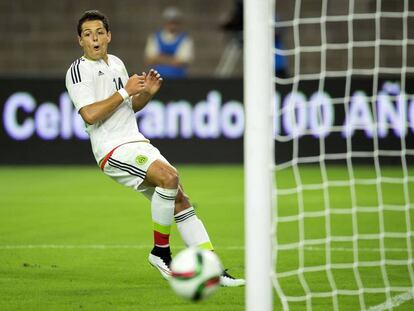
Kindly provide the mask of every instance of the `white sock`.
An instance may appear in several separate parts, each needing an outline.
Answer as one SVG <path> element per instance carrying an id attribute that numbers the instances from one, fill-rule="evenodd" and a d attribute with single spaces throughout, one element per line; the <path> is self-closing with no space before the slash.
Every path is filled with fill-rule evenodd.
<path id="1" fill-rule="evenodd" d="M 154 229 L 154 242 L 156 246 L 163 247 L 169 247 L 169 238 L 170 230 L 174 215 L 175 199 L 178 189 L 167 189 L 159 187 L 156 187 L 151 200 L 151 210 Z"/>
<path id="2" fill-rule="evenodd" d="M 177 225 L 177 228 L 184 242 L 188 246 L 197 246 L 201 248 L 206 249 L 212 250 L 214 249 L 211 242 L 207 232 L 202 222 L 196 215 L 193 207 L 189 207 L 191 208 L 186 209 L 175 215 L 175 221 Z"/>

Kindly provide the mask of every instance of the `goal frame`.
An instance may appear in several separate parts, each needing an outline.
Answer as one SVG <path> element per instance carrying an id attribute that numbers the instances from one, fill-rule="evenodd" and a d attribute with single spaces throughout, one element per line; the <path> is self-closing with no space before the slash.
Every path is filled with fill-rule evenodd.
<path id="1" fill-rule="evenodd" d="M 273 310 L 273 291 L 271 274 L 272 268 L 272 216 L 274 184 L 273 168 L 274 164 L 273 109 L 272 101 L 274 92 L 274 66 L 273 62 L 274 18 L 274 0 L 244 0 L 244 97 L 246 125 L 244 139 L 244 148 L 245 233 L 246 291 L 246 310 L 251 311 L 257 310 L 268 311 Z"/>

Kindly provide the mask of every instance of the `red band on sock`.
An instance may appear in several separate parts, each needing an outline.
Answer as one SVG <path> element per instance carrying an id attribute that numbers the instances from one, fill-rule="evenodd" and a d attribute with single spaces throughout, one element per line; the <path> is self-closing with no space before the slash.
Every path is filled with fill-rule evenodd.
<path id="1" fill-rule="evenodd" d="M 163 234 L 157 231 L 154 231 L 154 241 L 157 246 L 168 246 L 169 244 L 169 234 Z"/>

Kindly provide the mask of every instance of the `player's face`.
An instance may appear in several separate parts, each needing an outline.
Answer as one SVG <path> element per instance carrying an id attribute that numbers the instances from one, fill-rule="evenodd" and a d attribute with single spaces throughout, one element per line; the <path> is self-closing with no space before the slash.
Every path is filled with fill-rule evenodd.
<path id="1" fill-rule="evenodd" d="M 106 31 L 106 30 L 101 20 L 93 20 L 91 21 L 87 21 L 82 24 L 82 29 L 81 36 L 77 38 L 79 38 L 79 45 L 83 48 L 85 56 L 86 57 L 93 60 L 107 59 L 107 49 L 108 45 L 111 40 L 111 33 Z"/>

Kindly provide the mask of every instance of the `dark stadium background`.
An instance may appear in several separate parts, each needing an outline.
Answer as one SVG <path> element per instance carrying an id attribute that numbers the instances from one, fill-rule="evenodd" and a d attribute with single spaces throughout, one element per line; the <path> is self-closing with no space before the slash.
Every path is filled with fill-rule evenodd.
<path id="1" fill-rule="evenodd" d="M 36 122 L 36 113 L 41 105 L 46 102 L 59 108 L 60 96 L 66 91 L 64 81 L 66 70 L 82 53 L 77 41 L 76 25 L 79 17 L 86 9 L 98 9 L 108 15 L 113 36 L 109 52 L 118 56 L 124 61 L 130 75 L 150 69 L 144 66 L 144 50 L 147 37 L 162 26 L 162 12 L 168 6 L 176 6 L 183 12 L 184 24 L 183 29 L 189 32 L 195 42 L 195 59 L 189 70 L 189 80 L 181 81 L 165 81 L 162 89 L 156 99 L 164 102 L 183 99 L 194 103 L 204 100 L 209 90 L 219 89 L 223 96 L 223 100 L 229 99 L 242 100 L 241 76 L 243 68 L 241 56 L 229 79 L 216 79 L 214 73 L 222 53 L 231 35 L 223 32 L 220 25 L 232 14 L 234 2 L 230 0 L 226 1 L 155 1 L 145 0 L 141 1 L 123 0 L 117 2 L 106 0 L 98 2 L 92 1 L 55 1 L 49 0 L 36 2 L 21 0 L 17 1 L 0 1 L 0 36 L 2 43 L 0 47 L 0 112 L 1 116 L 0 145 L 2 150 L 6 150 L 0 158 L 0 164 L 90 164 L 94 163 L 89 141 L 80 139 L 75 134 L 65 138 L 60 134 L 52 139 L 42 138 L 36 130 L 24 139 L 18 139 L 8 130 L 5 119 L 15 118 L 14 123 L 20 124 L 28 119 L 32 119 L 35 127 L 55 126 L 46 123 L 58 122 L 58 127 L 63 127 L 61 118 L 57 121 L 44 118 Z M 215 139 L 151 139 L 171 161 L 184 163 L 191 162 L 206 163 L 229 162 L 240 162 L 242 158 L 242 138 L 228 140 L 222 136 Z M 10 96 L 18 92 L 29 94 L 35 101 L 35 109 L 27 111 L 19 107 L 12 116 L 6 116 L 5 105 Z"/>
<path id="2" fill-rule="evenodd" d="M 195 59 L 189 70 L 189 78 L 185 80 L 167 80 L 155 99 L 166 105 L 171 102 L 184 101 L 193 106 L 205 100 L 210 92 L 218 92 L 221 97 L 221 108 L 228 102 L 243 104 L 242 55 L 238 57 L 233 71 L 225 77 L 217 75 L 217 67 L 225 49 L 238 32 L 224 31 L 222 25 L 234 15 L 236 1 L 228 0 L 197 1 L 187 0 L 176 1 L 122 0 L 117 2 L 106 0 L 96 3 L 92 1 L 80 2 L 47 0 L 39 2 L 20 0 L 18 1 L 0 1 L 0 37 L 3 43 L 0 47 L 0 110 L 2 121 L 0 136 L 0 148 L 8 152 L 0 152 L 0 164 L 82 164 L 94 162 L 88 140 L 80 139 L 73 134 L 63 138 L 64 134 L 59 134 L 47 139 L 42 138 L 36 130 L 28 138 L 17 140 L 6 127 L 7 119 L 13 118 L 18 126 L 28 119 L 39 128 L 71 126 L 67 124 L 63 125 L 61 119 L 36 118 L 36 112 L 44 102 L 57 106 L 61 115 L 60 96 L 65 93 L 64 77 L 69 64 L 82 54 L 76 38 L 76 22 L 81 12 L 94 7 L 109 15 L 113 38 L 109 52 L 121 57 L 125 62 L 130 74 L 147 70 L 143 62 L 145 42 L 148 35 L 160 27 L 162 10 L 169 5 L 177 5 L 184 13 L 184 27 L 195 40 Z M 243 137 L 240 133 L 229 137 L 220 127 L 218 134 L 206 137 L 195 133 L 190 137 L 175 136 L 171 139 L 168 133 L 161 137 L 150 137 L 152 142 L 174 163 L 241 163 L 243 159 Z M 34 99 L 35 107 L 26 112 L 20 106 L 12 116 L 6 113 L 5 104 L 10 96 L 18 92 L 26 93 Z M 339 79 L 326 79 L 324 91 L 332 97 L 342 96 L 346 81 Z M 346 141 L 341 134 L 330 134 L 325 140 L 329 153 L 343 151 Z M 306 134 L 301 141 L 305 155 L 314 155 L 319 152 L 320 139 Z M 305 53 L 301 65 L 301 73 L 315 72 L 320 65 L 317 54 Z M 364 91 L 368 96 L 372 95 L 372 80 L 361 78 L 352 80 L 351 95 L 356 91 Z M 400 148 L 401 139 L 390 130 L 387 136 L 380 140 L 380 146 L 386 149 Z M 335 55 L 327 55 L 327 69 L 344 69 L 346 65 L 340 51 Z M 368 149 L 364 130 L 357 130 L 351 139 L 355 150 Z M 392 65 L 400 60 L 395 56 L 396 50 L 383 49 L 380 65 Z M 292 147 L 290 143 L 276 145 L 279 151 L 278 162 L 291 158 Z M 319 29 L 304 29 L 303 44 L 310 44 L 312 40 L 317 41 L 320 34 Z M 329 26 L 328 39 L 335 35 L 335 40 L 340 41 L 345 29 L 338 23 Z M 300 84 L 300 90 L 309 98 L 318 88 L 317 81 Z M 364 63 L 369 67 L 373 62 L 361 48 L 354 56 L 354 64 Z M 321 9 L 318 3 L 311 4 L 306 2 L 303 9 L 310 17 Z M 344 109 L 335 104 L 335 124 L 340 125 L 344 119 Z M 286 4 L 277 12 L 282 19 L 292 14 L 292 4 Z M 386 36 L 392 36 L 399 26 L 391 23 L 382 25 Z M 281 29 L 286 47 L 292 46 L 291 29 Z M 205 122 L 220 122 L 224 115 L 222 110 L 205 118 Z M 244 121 L 231 114 L 227 116 L 227 124 L 237 126 Z M 277 85 L 281 104 L 289 86 Z M 412 126 L 404 139 L 409 148 L 414 139 Z M 372 10 L 370 2 L 366 1 L 357 6 L 356 10 Z M 385 77 L 381 82 L 399 83 L 400 76 Z M 293 58 L 288 58 L 289 71 L 293 73 L 294 65 Z M 407 117 L 414 119 L 409 113 L 410 98 L 407 102 Z M 406 86 L 411 87 L 413 82 L 407 79 Z M 356 41 L 360 35 L 358 31 L 355 35 Z M 371 35 L 368 31 L 365 36 Z"/>

